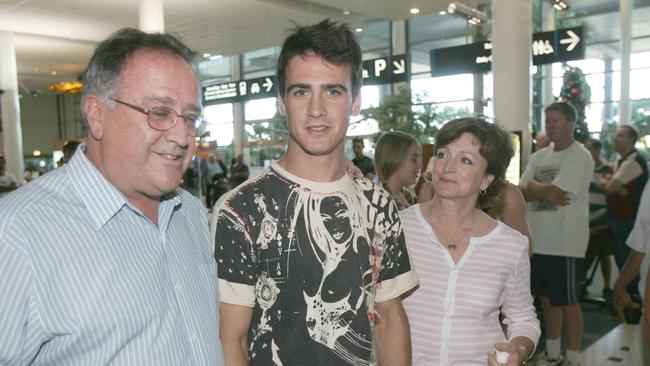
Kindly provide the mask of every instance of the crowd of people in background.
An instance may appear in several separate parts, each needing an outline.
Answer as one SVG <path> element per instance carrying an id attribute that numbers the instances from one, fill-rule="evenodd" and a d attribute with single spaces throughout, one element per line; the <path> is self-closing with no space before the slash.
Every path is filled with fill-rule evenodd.
<path id="1" fill-rule="evenodd" d="M 600 263 L 606 280 L 603 291 L 626 322 L 640 321 L 634 352 L 640 365 L 649 363 L 650 305 L 641 298 L 649 296 L 650 196 L 647 161 L 634 147 L 639 135 L 631 125 L 618 128 L 613 146 L 621 158 L 610 165 L 601 159 L 599 140 L 575 141 L 573 134 L 578 114 L 569 103 L 555 102 L 545 108 L 545 133 L 537 134 L 537 151 L 531 156 L 517 187 L 504 177 L 515 151 L 509 133 L 494 123 L 472 117 L 450 120 L 436 133 L 432 156 L 422 173 L 422 146 L 415 137 L 400 131 L 386 131 L 376 141 L 374 159 L 364 155 L 364 139 L 354 137 L 351 163 L 345 156 L 349 119 L 361 111 L 361 49 L 354 33 L 346 24 L 325 20 L 317 24 L 294 28 L 281 48 L 277 68 L 280 113 L 287 118 L 289 137 L 285 155 L 252 178 L 242 153 L 227 164 L 216 150 L 198 161 L 196 140 L 207 128 L 201 111 L 198 81 L 191 65 L 193 52 L 173 36 L 123 28 L 98 46 L 84 75 L 82 111 L 89 128 L 86 143 L 66 142 L 61 167 L 17 189 L 20 183 L 6 168 L 5 155 L 0 155 L 0 353 L 0 363 L 19 364 L 267 365 L 272 364 L 366 365 L 409 365 L 458 364 L 519 365 L 531 358 L 543 332 L 544 344 L 535 365 L 579 365 L 583 323 L 580 302 L 586 275 L 593 261 Z M 180 186 L 195 178 L 205 194 L 204 203 Z M 609 257 L 613 253 L 621 273 L 611 289 Z M 538 320 L 533 298 L 538 298 L 543 321 Z M 567 336 L 563 353 L 562 328 Z"/>

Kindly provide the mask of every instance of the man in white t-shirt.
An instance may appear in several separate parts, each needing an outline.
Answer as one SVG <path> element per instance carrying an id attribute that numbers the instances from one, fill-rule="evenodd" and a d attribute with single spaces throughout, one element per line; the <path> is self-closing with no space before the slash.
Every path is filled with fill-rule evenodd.
<path id="1" fill-rule="evenodd" d="M 6 160 L 4 155 L 0 155 L 0 198 L 6 194 L 11 191 L 15 190 L 18 186 L 18 181 L 14 175 L 6 170 Z"/>
<path id="2" fill-rule="evenodd" d="M 583 325 L 579 298 L 582 273 L 582 262 L 587 248 L 589 233 L 589 185 L 594 167 L 594 162 L 589 152 L 572 137 L 578 113 L 570 103 L 555 102 L 545 109 L 547 135 L 553 144 L 534 153 L 531 157 L 520 181 L 520 187 L 528 204 L 528 216 L 534 245 L 531 272 L 532 293 L 539 297 L 543 307 L 546 344 L 545 360 L 540 360 L 536 365 L 560 365 L 564 358 L 561 353 L 561 338 L 563 322 L 567 330 L 567 349 L 565 365 L 578 366 Z"/>
<path id="3" fill-rule="evenodd" d="M 648 302 L 648 277 L 650 273 L 650 255 L 646 255 L 650 249 L 650 184 L 646 184 L 642 194 L 635 222 L 632 230 L 628 237 L 626 242 L 630 249 L 630 253 L 614 286 L 614 300 L 613 304 L 621 319 L 625 321 L 625 308 L 639 312 L 640 304 L 634 302 L 625 288 L 640 274 L 640 281 L 638 289 L 646 305 L 643 311 L 643 319 L 638 325 L 633 345 L 632 354 L 634 358 L 633 365 L 646 365 L 650 364 L 650 322 L 650 316 Z"/>

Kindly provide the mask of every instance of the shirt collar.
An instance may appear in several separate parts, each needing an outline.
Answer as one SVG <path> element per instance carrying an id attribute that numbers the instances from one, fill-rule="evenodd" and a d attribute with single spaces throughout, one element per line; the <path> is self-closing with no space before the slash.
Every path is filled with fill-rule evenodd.
<path id="1" fill-rule="evenodd" d="M 125 206 L 130 207 L 133 211 L 139 212 L 139 210 L 130 204 L 125 197 L 113 184 L 108 181 L 88 158 L 85 153 L 86 144 L 81 144 L 69 163 L 68 172 L 72 185 L 74 189 L 80 197 L 87 211 L 88 216 L 96 230 L 100 229 Z M 159 218 L 164 219 L 160 215 L 164 212 L 169 212 L 169 210 L 161 210 L 166 206 L 175 207 L 181 203 L 180 195 L 175 191 L 161 197 L 159 210 Z"/>

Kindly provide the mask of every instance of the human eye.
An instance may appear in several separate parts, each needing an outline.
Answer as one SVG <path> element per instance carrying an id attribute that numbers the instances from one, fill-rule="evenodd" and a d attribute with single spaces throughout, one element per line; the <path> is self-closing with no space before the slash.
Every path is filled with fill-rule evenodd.
<path id="1" fill-rule="evenodd" d="M 306 95 L 307 95 L 307 91 L 305 89 L 301 88 L 296 88 L 292 93 L 293 96 L 298 97 L 302 97 Z"/>
<path id="2" fill-rule="evenodd" d="M 342 95 L 342 91 L 337 87 L 332 87 L 327 90 L 327 94 L 330 96 L 336 97 Z"/>
<path id="3" fill-rule="evenodd" d="M 465 157 L 461 157 L 460 161 L 464 164 L 471 165 L 473 164 L 472 160 L 469 160 L 471 159 Z"/>
<path id="4" fill-rule="evenodd" d="M 441 159 L 446 157 L 446 154 L 444 152 L 440 151 L 439 150 L 436 154 L 436 158 Z"/>
<path id="5" fill-rule="evenodd" d="M 172 115 L 176 113 L 171 110 L 166 108 L 152 108 L 149 113 L 151 118 L 158 120 L 170 120 Z"/>

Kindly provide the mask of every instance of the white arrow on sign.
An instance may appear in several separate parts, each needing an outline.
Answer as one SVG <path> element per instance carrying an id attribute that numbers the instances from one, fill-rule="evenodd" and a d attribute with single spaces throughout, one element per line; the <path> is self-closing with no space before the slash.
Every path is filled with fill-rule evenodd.
<path id="1" fill-rule="evenodd" d="M 397 75 L 399 74 L 403 74 L 405 71 L 405 61 L 406 60 L 403 59 L 399 60 L 393 61 L 393 74 Z"/>
<path id="2" fill-rule="evenodd" d="M 273 86 L 273 80 L 267 77 L 265 79 L 265 83 L 261 85 L 266 89 L 266 92 L 270 92 Z"/>
<path id="3" fill-rule="evenodd" d="M 569 44 L 568 48 L 567 46 L 567 51 L 572 51 L 577 46 L 580 41 L 580 37 L 571 30 L 567 30 L 567 34 L 570 38 L 565 38 L 560 40 L 560 44 Z"/>

